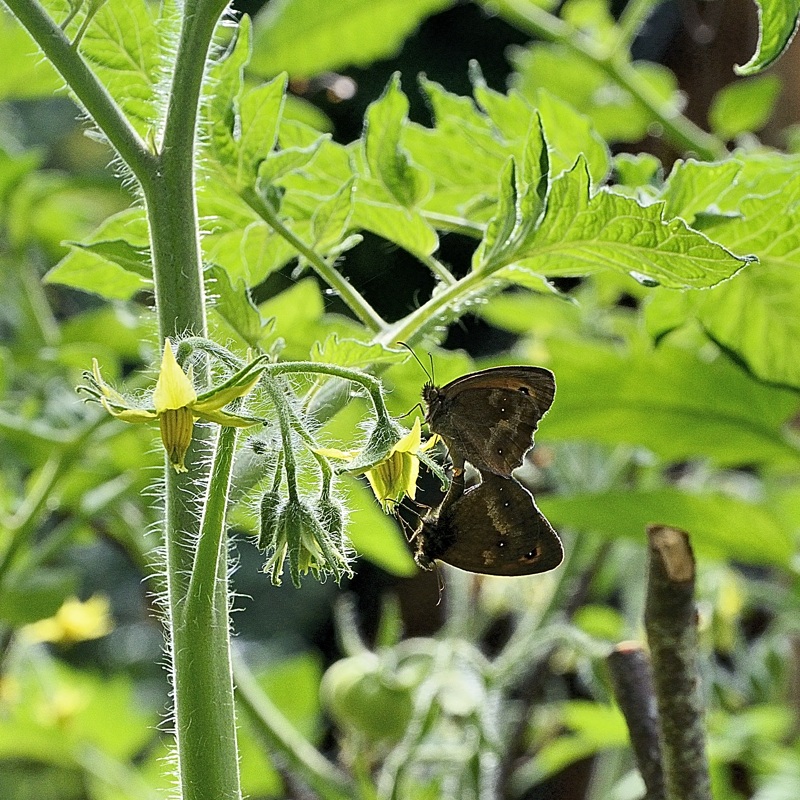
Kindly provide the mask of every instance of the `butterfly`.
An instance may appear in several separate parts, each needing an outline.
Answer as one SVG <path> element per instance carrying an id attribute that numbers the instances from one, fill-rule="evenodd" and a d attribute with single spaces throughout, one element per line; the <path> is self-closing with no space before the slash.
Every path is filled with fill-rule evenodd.
<path id="1" fill-rule="evenodd" d="M 490 575 L 519 576 L 546 572 L 558 566 L 563 561 L 563 549 L 560 538 L 539 510 L 531 493 L 515 480 L 489 472 L 481 475 L 482 481 L 479 485 L 465 489 L 465 472 L 455 472 L 449 490 L 440 507 L 424 515 L 415 534 L 416 546 L 415 561 L 422 569 L 431 569 L 436 558 L 466 571 Z"/>
<path id="2" fill-rule="evenodd" d="M 555 379 L 553 373 L 541 367 L 523 366 L 502 366 L 471 373 L 460 377 L 442 387 L 436 387 L 431 379 L 423 387 L 422 396 L 427 406 L 425 418 L 430 430 L 444 440 L 457 472 L 466 460 L 482 473 L 487 472 L 507 477 L 522 463 L 525 454 L 533 445 L 532 439 L 540 421 L 552 404 L 555 394 Z"/>

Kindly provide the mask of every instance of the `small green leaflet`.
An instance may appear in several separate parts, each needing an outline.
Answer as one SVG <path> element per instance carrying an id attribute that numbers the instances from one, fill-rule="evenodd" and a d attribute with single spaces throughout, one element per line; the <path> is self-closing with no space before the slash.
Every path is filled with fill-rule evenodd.
<path id="1" fill-rule="evenodd" d="M 739 75 L 750 75 L 764 70 L 780 57 L 791 42 L 800 23 L 800 0 L 755 0 L 759 16 L 759 39 L 756 51 L 750 61 L 743 65 L 734 68 Z"/>

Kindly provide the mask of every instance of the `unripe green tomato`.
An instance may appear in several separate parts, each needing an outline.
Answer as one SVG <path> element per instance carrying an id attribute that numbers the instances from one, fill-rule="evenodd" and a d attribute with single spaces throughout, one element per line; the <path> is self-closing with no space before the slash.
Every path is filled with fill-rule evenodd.
<path id="1" fill-rule="evenodd" d="M 413 712 L 413 687 L 397 681 L 394 676 L 382 669 L 380 660 L 374 653 L 366 652 L 337 661 L 325 673 L 321 687 L 322 700 L 336 722 L 342 727 L 359 733 L 373 741 L 399 741 L 405 732 Z"/>

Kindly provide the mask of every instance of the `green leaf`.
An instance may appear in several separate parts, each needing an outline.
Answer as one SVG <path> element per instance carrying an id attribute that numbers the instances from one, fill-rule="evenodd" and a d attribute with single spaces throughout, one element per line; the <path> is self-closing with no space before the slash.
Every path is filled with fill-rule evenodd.
<path id="1" fill-rule="evenodd" d="M 142 274 L 146 263 L 145 251 L 148 246 L 147 224 L 142 209 L 129 209 L 109 217 L 84 243 L 73 245 L 73 250 L 45 275 L 45 281 L 66 285 L 102 296 L 108 299 L 129 299 L 138 291 L 152 288 L 152 282 Z"/>
<path id="2" fill-rule="evenodd" d="M 407 155 L 401 147 L 401 132 L 406 123 L 409 106 L 408 99 L 401 89 L 399 73 L 395 73 L 380 98 L 369 105 L 365 115 L 364 150 L 366 163 L 372 178 L 380 182 L 399 205 L 412 208 L 426 193 L 427 187 L 422 174 L 411 164 Z"/>
<path id="3" fill-rule="evenodd" d="M 261 344 L 266 349 L 280 338 L 285 339 L 285 349 L 280 353 L 284 359 L 307 359 L 309 353 L 317 342 L 325 339 L 330 334 L 336 331 L 341 337 L 356 338 L 363 334 L 363 327 L 348 318 L 338 315 L 324 313 L 324 301 L 316 279 L 309 277 L 302 280 L 259 306 L 262 316 L 275 318 L 276 324 L 274 331 Z"/>
<path id="4" fill-rule="evenodd" d="M 518 212 L 518 230 L 513 236 L 518 239 L 527 239 L 537 229 L 545 210 L 545 204 L 551 170 L 548 146 L 543 130 L 541 117 L 537 113 L 532 121 L 519 164 L 518 177 L 519 181 L 518 192 L 519 201 Z"/>
<path id="5" fill-rule="evenodd" d="M 497 192 L 498 200 L 495 213 L 486 228 L 482 241 L 473 255 L 472 265 L 474 270 L 478 270 L 502 253 L 506 248 L 510 248 L 517 221 L 517 208 L 518 204 L 516 172 L 516 166 L 513 159 L 509 159 L 505 168 L 500 176 L 499 188 Z"/>
<path id="6" fill-rule="evenodd" d="M 237 186 L 248 187 L 253 185 L 261 163 L 273 149 L 276 142 L 286 89 L 286 75 L 281 75 L 270 82 L 248 90 L 242 97 L 240 108 L 241 135 L 238 142 Z"/>
<path id="7" fill-rule="evenodd" d="M 225 56 L 210 68 L 210 80 L 220 90 L 212 95 L 205 107 L 208 121 L 210 148 L 224 176 L 237 191 L 255 186 L 260 166 L 275 148 L 286 93 L 286 76 L 282 75 L 269 82 L 243 90 L 243 71 L 250 54 L 249 22 L 246 17 Z M 221 173 L 217 172 L 211 177 L 218 182 Z"/>
<path id="8" fill-rule="evenodd" d="M 605 141 L 595 130 L 589 119 L 577 111 L 570 103 L 543 89 L 539 89 L 533 98 L 534 106 L 541 118 L 546 140 L 550 149 L 551 174 L 555 176 L 562 172 L 571 168 L 581 154 L 586 160 L 593 183 L 600 184 L 606 178 L 610 164 L 610 157 L 608 147 Z"/>
<path id="9" fill-rule="evenodd" d="M 544 89 L 537 90 L 529 102 L 515 89 L 504 95 L 489 89 L 476 67 L 472 64 L 471 71 L 475 98 L 507 141 L 514 147 L 515 155 L 528 138 L 531 126 L 538 124 L 533 115 L 538 115 L 548 147 L 551 174 L 555 175 L 572 167 L 579 155 L 583 154 L 588 163 L 593 182 L 602 183 L 609 169 L 609 154 L 607 145 L 594 129 L 589 119 L 575 110 L 574 106 L 566 102 Z"/>
<path id="10" fill-rule="evenodd" d="M 35 170 L 17 182 L 8 199 L 7 236 L 15 250 L 33 245 L 43 249 L 54 262 L 66 254 L 65 240 L 83 240 L 97 226 L 111 215 L 128 206 L 130 199 L 104 179 L 96 180 L 88 176 L 79 177 L 54 170 Z"/>
<path id="11" fill-rule="evenodd" d="M 18 153 L 12 153 L 0 147 L 0 212 L 6 215 L 8 206 L 12 202 L 15 190 L 26 177 L 40 167 L 43 159 L 40 153 L 33 151 L 25 151 Z"/>
<path id="12" fill-rule="evenodd" d="M 484 222 L 491 216 L 491 203 L 497 195 L 498 176 L 512 151 L 504 144 L 491 120 L 479 111 L 471 99 L 449 93 L 435 82 L 421 79 L 420 83 L 432 110 L 435 126 L 432 130 L 413 123 L 404 126 L 402 141 L 416 164 L 433 178 L 433 190 L 423 203 L 424 209 L 435 213 Z M 529 118 L 532 111 L 528 106 L 525 111 L 525 119 Z"/>
<path id="13" fill-rule="evenodd" d="M 556 528 L 564 526 L 586 534 L 597 534 L 611 538 L 625 536 L 646 545 L 646 525 L 661 524 L 677 527 L 688 532 L 693 546 L 699 554 L 707 557 L 756 564 L 789 566 L 794 549 L 791 534 L 770 512 L 767 507 L 722 494 L 694 494 L 671 488 L 652 490 L 618 491 L 561 496 L 541 496 L 536 499 L 542 511 Z"/>
<path id="14" fill-rule="evenodd" d="M 7 581 L 0 596 L 0 619 L 13 627 L 34 622 L 52 616 L 60 607 L 65 599 L 76 591 L 79 576 L 65 570 L 41 569 L 29 576 Z"/>
<path id="15" fill-rule="evenodd" d="M 313 146 L 317 147 L 315 156 L 305 169 L 289 174 L 280 184 L 289 190 L 296 189 L 298 194 L 308 194 L 315 198 L 332 196 L 340 189 L 342 184 L 354 175 L 352 160 L 352 150 L 322 135 L 314 129 L 303 123 L 292 120 L 283 120 L 279 132 L 279 144 L 282 152 L 291 148 L 306 149 Z"/>
<path id="16" fill-rule="evenodd" d="M 606 141 L 634 142 L 644 138 L 653 119 L 651 113 L 616 83 L 596 64 L 562 45 L 537 43 L 526 48 L 510 47 L 510 57 L 516 71 L 510 78 L 511 84 L 534 105 L 539 89 L 545 89 L 591 120 L 598 134 Z M 649 62 L 636 62 L 631 65 L 638 75 L 661 100 L 673 103 L 678 111 L 680 99 L 677 80 L 672 72 L 665 67 Z"/>
<path id="17" fill-rule="evenodd" d="M 615 644 L 625 638 L 626 624 L 624 615 L 617 610 L 608 606 L 590 603 L 583 606 L 574 614 L 573 619 L 574 624 L 585 633 L 595 639 L 603 639 Z"/>
<path id="18" fill-rule="evenodd" d="M 438 237 L 435 231 L 419 212 L 395 205 L 393 200 L 383 188 L 375 181 L 358 178 L 351 228 L 356 230 L 360 227 L 372 232 L 403 248 L 414 255 L 425 258 L 433 253 L 438 247 Z"/>
<path id="19" fill-rule="evenodd" d="M 201 242 L 205 261 L 223 266 L 233 282 L 243 277 L 248 286 L 255 286 L 271 273 L 281 268 L 296 255 L 295 248 L 278 234 L 226 183 L 212 178 L 205 181 L 198 187 L 198 208 L 205 229 Z M 308 233 L 308 225 L 296 227 L 289 223 L 290 227 L 304 239 Z"/>
<path id="20" fill-rule="evenodd" d="M 678 320 L 681 314 L 697 316 L 705 330 L 715 341 L 741 358 L 753 373 L 764 380 L 790 386 L 800 387 L 800 285 L 800 245 L 795 234 L 800 221 L 800 176 L 796 175 L 784 184 L 782 191 L 762 197 L 750 197 L 740 201 L 740 215 L 711 219 L 704 229 L 710 236 L 733 250 L 755 252 L 759 261 L 713 291 L 687 299 L 679 299 L 660 292 L 653 300 L 653 308 L 647 308 L 651 329 L 663 331 Z"/>
<path id="21" fill-rule="evenodd" d="M 559 303 L 545 302 L 541 294 L 521 290 L 515 286 L 504 292 L 490 297 L 475 310 L 481 318 L 498 328 L 520 334 L 551 335 L 555 332 L 579 327 L 581 308 L 571 297 L 561 294 L 543 283 L 534 289 L 549 290 L 552 297 L 561 299 Z"/>
<path id="22" fill-rule="evenodd" d="M 36 763 L 52 764 L 80 771 L 81 751 L 90 751 L 106 762 L 115 764 L 116 770 L 102 771 L 92 789 L 101 795 L 126 800 L 136 797 L 149 799 L 155 797 L 136 772 L 124 766 L 152 738 L 152 726 L 157 723 L 157 716 L 141 699 L 135 700 L 131 682 L 127 677 L 98 675 L 88 670 L 72 669 L 61 661 L 39 656 L 35 662 L 29 654 L 16 660 L 7 676 L 19 690 L 19 701 L 6 704 L 6 716 L 0 730 L 0 756 L 4 759 L 31 759 Z M 59 725 L 53 716 L 41 713 L 42 708 L 53 710 L 53 697 L 69 697 L 72 701 L 68 708 L 69 726 Z M 120 724 L 108 724 L 111 719 Z"/>
<path id="23" fill-rule="evenodd" d="M 688 351 L 663 344 L 652 352 L 622 353 L 607 346 L 591 345 L 577 341 L 552 339 L 547 346 L 557 379 L 557 398 L 541 426 L 541 436 L 564 440 L 582 439 L 613 444 L 622 443 L 646 447 L 668 462 L 703 457 L 722 465 L 766 463 L 797 465 L 800 451 L 787 440 L 784 429 L 798 407 L 795 392 L 762 385 L 722 356 L 708 363 Z"/>
<path id="24" fill-rule="evenodd" d="M 0 73 L 0 100 L 18 100 L 51 97 L 64 86 L 63 80 L 42 53 L 31 37 L 15 18 L 8 13 L 7 9 L 4 5 L 0 15 L 0 39 L 3 43 L 3 69 Z"/>
<path id="25" fill-rule="evenodd" d="M 270 152 L 265 160 L 260 163 L 258 173 L 258 178 L 261 185 L 273 183 L 284 176 L 307 166 L 315 157 L 323 142 L 327 141 L 329 137 L 322 136 L 307 147 L 292 147 Z"/>
<path id="26" fill-rule="evenodd" d="M 367 66 L 376 60 L 394 55 L 411 32 L 427 17 L 452 5 L 454 0 L 338 0 L 334 4 L 323 0 L 277 0 L 267 4 L 255 20 L 256 39 L 250 70 L 257 74 L 271 76 L 285 70 L 295 77 L 312 77 L 327 71 L 338 70 L 350 66 Z"/>
<path id="27" fill-rule="evenodd" d="M 711 130 L 723 140 L 730 140 L 743 133 L 759 131 L 764 127 L 774 111 L 774 106 L 781 88 L 781 82 L 777 75 L 768 75 L 757 78 L 746 79 L 732 83 L 720 90 L 714 97 L 708 115 Z"/>
<path id="28" fill-rule="evenodd" d="M 328 252 L 341 242 L 349 228 L 354 205 L 354 187 L 355 181 L 351 179 L 341 187 L 341 189 L 328 200 L 319 205 L 312 218 L 312 228 L 313 242 L 316 249 L 321 252 Z"/>
<path id="29" fill-rule="evenodd" d="M 324 342 L 316 342 L 312 348 L 311 353 L 312 360 L 352 368 L 366 368 L 379 363 L 390 364 L 403 362 L 408 356 L 407 351 L 392 349 L 378 343 L 372 344 L 351 339 L 342 339 L 334 332 L 326 338 Z"/>
<path id="30" fill-rule="evenodd" d="M 550 170 L 547 146 L 538 114 L 533 114 L 524 147 L 518 161 L 511 159 L 501 174 L 497 210 L 486 229 L 483 240 L 473 256 L 473 269 L 480 269 L 488 263 L 501 260 L 506 252 L 514 253 L 523 248 L 534 233 L 540 222 L 544 209 Z"/>
<path id="31" fill-rule="evenodd" d="M 525 241 L 524 246 L 510 253 L 515 266 L 542 275 L 583 275 L 602 269 L 609 269 L 627 274 L 646 286 L 661 285 L 672 288 L 701 288 L 713 286 L 730 277 L 752 260 L 752 256 L 739 257 L 689 227 L 680 218 L 664 222 L 660 205 L 641 206 L 635 200 L 603 190 L 590 197 L 589 178 L 584 161 L 579 161 L 575 168 L 554 181 L 548 198 L 545 218 L 534 235 Z M 515 271 L 501 270 L 497 276 L 515 281 Z"/>
<path id="32" fill-rule="evenodd" d="M 744 65 L 735 67 L 735 71 L 741 75 L 749 75 L 762 71 L 779 58 L 791 42 L 800 22 L 800 0 L 755 0 L 759 16 L 759 38 L 756 51 L 751 59 Z"/>
<path id="33" fill-rule="evenodd" d="M 561 772 L 571 764 L 612 748 L 626 748 L 629 740 L 624 718 L 618 708 L 588 701 L 567 701 L 561 705 L 564 725 L 571 730 L 545 742 L 533 760 L 524 765 L 514 774 L 514 787 L 531 786 Z"/>
<path id="34" fill-rule="evenodd" d="M 358 553 L 391 574 L 403 577 L 410 577 L 418 572 L 412 557 L 407 543 L 394 519 L 382 512 L 373 495 L 363 482 L 349 476 L 340 477 L 347 499 L 347 505 L 352 511 L 347 530 L 347 534 Z"/>
<path id="35" fill-rule="evenodd" d="M 616 178 L 623 186 L 634 188 L 653 185 L 660 181 L 662 168 L 661 161 L 650 153 L 640 153 L 635 155 L 627 153 L 620 153 L 614 156 L 613 165 Z M 678 215 L 665 213 L 665 219 Z"/>
<path id="36" fill-rule="evenodd" d="M 260 312 L 253 303 L 244 281 L 240 279 L 234 284 L 225 270 L 216 264 L 205 268 L 206 285 L 210 296 L 214 298 L 213 308 L 249 346 L 255 348 L 274 325 L 274 320 L 268 323 L 262 318 Z"/>
<path id="37" fill-rule="evenodd" d="M 108 240 L 91 243 L 68 242 L 72 247 L 90 252 L 116 264 L 126 270 L 147 279 L 152 279 L 152 271 L 149 247 L 135 247 L 126 241 L 119 239 L 115 240 Z"/>
<path id="38" fill-rule="evenodd" d="M 157 26 L 151 5 L 142 0 L 107 0 L 95 15 L 81 41 L 80 49 L 100 79 L 141 135 L 146 137 L 156 123 L 163 103 L 160 87 L 163 78 L 164 60 L 161 37 L 169 35 L 166 18 L 159 21 Z"/>
<path id="39" fill-rule="evenodd" d="M 218 135 L 219 142 L 211 142 L 222 151 L 233 142 L 234 119 L 236 104 L 242 92 L 243 80 L 243 71 L 251 56 L 252 23 L 249 17 L 244 15 L 236 27 L 227 48 L 209 65 L 207 87 L 214 90 L 204 93 L 204 111 L 212 129 L 212 137 Z"/>
<path id="40" fill-rule="evenodd" d="M 726 195 L 740 185 L 740 174 L 742 170 L 742 163 L 736 159 L 731 159 L 718 163 L 704 163 L 690 159 L 676 162 L 662 190 L 661 197 L 665 202 L 664 209 L 664 217 L 668 219 L 680 217 L 692 225 L 696 216 L 701 213 L 719 211 Z"/>

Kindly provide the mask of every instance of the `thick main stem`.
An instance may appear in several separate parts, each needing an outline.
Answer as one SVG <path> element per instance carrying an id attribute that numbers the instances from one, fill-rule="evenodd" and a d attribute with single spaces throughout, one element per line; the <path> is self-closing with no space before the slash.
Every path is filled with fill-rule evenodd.
<path id="1" fill-rule="evenodd" d="M 211 430 L 197 427 L 186 459 L 187 473 L 177 474 L 167 464 L 165 537 L 169 628 L 179 780 L 183 800 L 237 800 L 241 799 L 229 646 L 227 567 L 223 536 L 220 540 L 214 580 L 190 582 L 205 502 L 201 488 L 209 479 L 207 455 Z M 225 5 L 217 0 L 199 0 L 184 4 L 180 36 L 157 169 L 141 181 L 150 229 L 156 301 L 160 336 L 206 335 L 206 315 L 194 173 L 197 119 L 205 67 L 213 32 Z M 214 470 L 210 492 L 227 491 L 227 481 L 216 482 Z M 220 435 L 220 446 L 224 444 L 225 432 Z"/>

